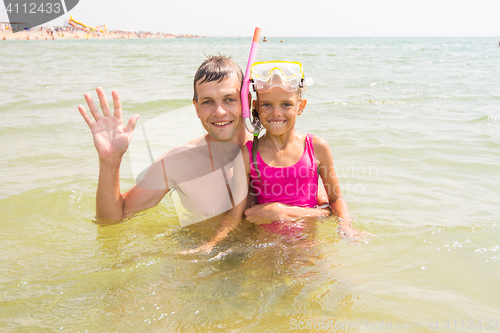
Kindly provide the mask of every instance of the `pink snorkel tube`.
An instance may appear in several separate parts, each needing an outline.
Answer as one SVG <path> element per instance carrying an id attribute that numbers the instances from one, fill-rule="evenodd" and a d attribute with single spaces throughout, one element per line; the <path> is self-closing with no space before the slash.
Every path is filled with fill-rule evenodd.
<path id="1" fill-rule="evenodd" d="M 248 62 L 245 73 L 241 90 L 242 115 L 244 119 L 244 125 L 247 131 L 252 133 L 255 135 L 256 130 L 253 125 L 250 118 L 250 108 L 248 98 L 250 82 L 250 70 L 256 56 L 261 29 L 256 26 L 254 34 Z"/>

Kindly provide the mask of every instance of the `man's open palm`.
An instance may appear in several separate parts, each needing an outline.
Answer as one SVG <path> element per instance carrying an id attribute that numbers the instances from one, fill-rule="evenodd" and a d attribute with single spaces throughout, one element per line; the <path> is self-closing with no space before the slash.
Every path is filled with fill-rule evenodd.
<path id="1" fill-rule="evenodd" d="M 135 125 L 139 117 L 138 115 L 132 116 L 125 127 L 123 123 L 121 103 L 117 90 L 112 92 L 114 111 L 112 116 L 103 90 L 101 87 L 96 89 L 102 112 L 102 116 L 94 103 L 90 94 L 85 94 L 84 96 L 94 119 L 89 116 L 83 106 L 78 106 L 79 111 L 91 130 L 93 137 L 95 146 L 98 152 L 100 160 L 112 157 L 121 158 L 127 149 L 132 138 Z"/>

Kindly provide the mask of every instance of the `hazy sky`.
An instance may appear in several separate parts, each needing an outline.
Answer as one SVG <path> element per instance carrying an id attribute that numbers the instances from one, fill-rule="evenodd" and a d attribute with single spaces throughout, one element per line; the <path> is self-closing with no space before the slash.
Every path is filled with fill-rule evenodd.
<path id="1" fill-rule="evenodd" d="M 285 1 L 269 0 L 253 0 L 248 2 L 233 0 L 179 0 L 175 1 L 155 0 L 122 0 L 118 1 L 80 0 L 77 6 L 63 18 L 68 20 L 70 13 L 77 20 L 89 25 L 93 25 L 105 23 L 111 29 L 142 30 L 156 32 L 160 31 L 178 34 L 194 34 L 208 36 L 251 36 L 256 25 L 263 29 L 263 36 L 346 36 L 481 36 L 500 37 L 500 0 L 350 0 L 339 1 L 317 0 L 289 0 Z M 51 25 L 62 25 L 63 19 L 55 19 Z"/>

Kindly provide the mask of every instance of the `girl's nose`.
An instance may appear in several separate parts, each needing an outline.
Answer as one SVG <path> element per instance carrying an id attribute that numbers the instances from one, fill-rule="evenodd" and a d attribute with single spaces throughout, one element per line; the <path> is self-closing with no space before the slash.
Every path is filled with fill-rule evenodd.
<path id="1" fill-rule="evenodd" d="M 272 107 L 272 111 L 271 114 L 274 115 L 280 115 L 282 113 L 281 110 L 281 109 L 279 105 L 276 105 Z"/>

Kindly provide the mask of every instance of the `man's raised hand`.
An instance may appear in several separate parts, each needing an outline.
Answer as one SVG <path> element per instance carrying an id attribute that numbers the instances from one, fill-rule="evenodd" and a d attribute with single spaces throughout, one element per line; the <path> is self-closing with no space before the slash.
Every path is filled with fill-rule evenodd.
<path id="1" fill-rule="evenodd" d="M 96 90 L 99 99 L 102 115 L 95 105 L 90 94 L 84 94 L 85 98 L 91 113 L 94 119 L 90 117 L 85 109 L 82 105 L 77 106 L 79 111 L 91 130 L 93 137 L 95 146 L 98 152 L 100 159 L 117 158 L 121 159 L 123 155 L 126 151 L 131 140 L 136 123 L 139 118 L 139 115 L 132 116 L 125 127 L 123 123 L 121 102 L 117 91 L 112 91 L 113 104 L 114 108 L 113 116 L 111 114 L 103 89 L 99 86 Z"/>

